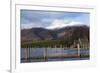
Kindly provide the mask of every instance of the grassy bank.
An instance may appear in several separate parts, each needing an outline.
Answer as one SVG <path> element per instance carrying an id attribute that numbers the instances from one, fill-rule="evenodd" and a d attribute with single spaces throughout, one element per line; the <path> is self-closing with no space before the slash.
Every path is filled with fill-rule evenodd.
<path id="1" fill-rule="evenodd" d="M 73 41 L 65 40 L 41 40 L 39 41 L 34 41 L 30 42 L 26 43 L 28 42 L 22 43 L 21 44 L 21 48 L 44 48 L 42 47 L 49 48 L 47 47 L 54 48 L 66 48 L 64 47 L 71 48 L 77 48 L 77 45 L 78 41 L 74 41 L 73 43 Z M 85 44 L 83 43 L 81 43 L 80 46 L 81 49 L 90 49 L 88 47 L 90 46 L 88 45 L 85 47 L 81 46 Z M 86 43 L 87 43 L 87 42 L 86 41 Z"/>

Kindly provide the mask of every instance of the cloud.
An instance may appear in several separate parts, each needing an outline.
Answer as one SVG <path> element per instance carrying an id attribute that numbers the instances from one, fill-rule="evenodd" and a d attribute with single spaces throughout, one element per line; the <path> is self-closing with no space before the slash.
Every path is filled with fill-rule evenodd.
<path id="1" fill-rule="evenodd" d="M 21 24 L 21 29 L 27 29 L 32 28 L 41 27 L 43 26 L 39 23 L 31 23 L 27 24 Z"/>
<path id="2" fill-rule="evenodd" d="M 53 19 L 62 19 L 67 18 L 65 19 L 71 18 L 75 18 L 84 14 L 80 13 L 72 12 L 62 12 L 58 11 L 60 12 L 52 11 L 45 11 L 31 10 L 23 10 L 22 8 L 21 13 L 21 23 L 24 24 L 30 22 L 35 22 L 42 21 L 42 19 L 48 19 L 48 18 L 52 20 Z M 26 23 L 26 21 L 27 21 L 27 22 Z"/>
<path id="3" fill-rule="evenodd" d="M 22 9 L 21 12 L 21 24 L 22 30 L 24 28 L 28 29 L 26 28 L 41 27 L 50 29 L 63 27 L 68 26 L 70 26 L 76 24 L 83 24 L 83 23 L 87 25 L 89 24 L 89 14 L 87 13 L 71 12 L 62 12 L 58 11 L 60 12 L 52 11 L 46 11 L 32 10 L 26 10 Z"/>
<path id="4" fill-rule="evenodd" d="M 78 21 L 74 21 L 64 20 L 57 20 L 57 19 L 53 21 L 50 26 L 46 27 L 47 29 L 51 29 L 62 28 L 68 26 L 74 26 L 79 25 L 83 25 L 83 23 Z"/>

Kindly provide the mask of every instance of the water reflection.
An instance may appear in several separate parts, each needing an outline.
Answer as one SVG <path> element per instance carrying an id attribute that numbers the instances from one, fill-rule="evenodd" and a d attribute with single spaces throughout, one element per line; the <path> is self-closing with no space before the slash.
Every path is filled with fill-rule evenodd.
<path id="1" fill-rule="evenodd" d="M 21 61 L 22 63 L 27 62 L 38 62 L 53 61 L 57 61 L 72 60 L 84 60 L 89 59 L 89 50 L 80 50 L 80 58 L 78 55 L 78 50 L 73 48 L 25 48 L 21 48 Z M 29 49 L 28 53 L 29 51 L 28 56 L 26 56 L 27 54 L 26 53 L 27 49 Z M 27 59 L 25 58 L 27 57 Z"/>

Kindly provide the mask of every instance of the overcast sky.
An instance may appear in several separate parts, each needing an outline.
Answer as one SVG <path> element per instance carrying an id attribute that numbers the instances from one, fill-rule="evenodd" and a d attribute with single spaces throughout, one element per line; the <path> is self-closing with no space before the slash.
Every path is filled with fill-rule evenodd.
<path id="1" fill-rule="evenodd" d="M 89 27 L 89 13 L 84 13 L 80 12 L 82 13 L 78 12 L 62 12 L 58 11 L 60 12 L 56 11 L 58 12 L 51 11 L 53 12 L 49 11 L 42 11 L 28 10 L 21 10 L 20 13 L 21 17 L 20 15 L 21 21 L 20 20 L 21 25 L 21 29 L 26 28 L 26 29 L 29 28 L 43 27 L 44 28 L 50 29 L 62 27 L 75 25 L 79 24 L 80 25 L 88 25 Z"/>

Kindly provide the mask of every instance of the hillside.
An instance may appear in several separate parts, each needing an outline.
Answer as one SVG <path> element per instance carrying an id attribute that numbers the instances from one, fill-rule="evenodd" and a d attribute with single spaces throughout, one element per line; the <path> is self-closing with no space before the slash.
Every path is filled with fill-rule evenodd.
<path id="1" fill-rule="evenodd" d="M 38 28 L 24 29 L 21 30 L 21 40 L 22 44 L 21 42 L 22 46 L 24 44 L 30 44 L 31 42 L 31 44 L 35 42 L 35 46 L 36 44 L 36 43 L 40 45 L 42 42 L 43 45 L 47 44 L 51 45 L 49 44 L 53 45 L 51 43 L 58 45 L 63 44 L 61 45 L 66 45 L 66 44 L 70 46 L 74 44 L 74 41 L 76 44 L 79 40 L 80 38 L 81 42 L 81 43 L 88 44 L 89 44 L 89 27 L 84 25 L 80 26 L 69 26 L 62 28 L 58 29 L 54 29 L 50 30 L 52 29 Z"/>

